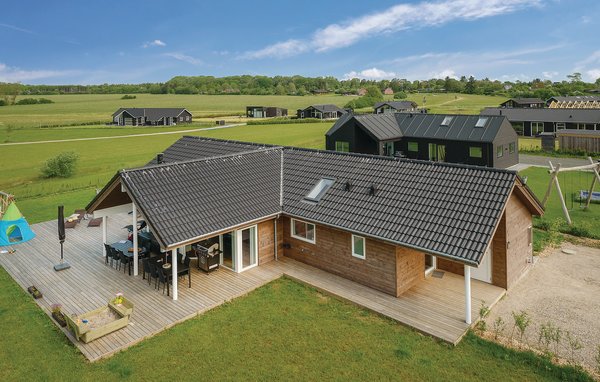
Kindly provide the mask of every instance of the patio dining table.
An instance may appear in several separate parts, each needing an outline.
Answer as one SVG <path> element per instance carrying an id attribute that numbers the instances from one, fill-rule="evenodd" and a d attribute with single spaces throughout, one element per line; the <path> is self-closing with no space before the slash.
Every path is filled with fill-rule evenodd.
<path id="1" fill-rule="evenodd" d="M 133 251 L 129 251 L 133 249 L 133 242 L 129 240 L 121 240 L 121 241 L 110 244 L 111 247 L 116 250 L 121 252 L 127 257 L 133 259 Z M 133 261 L 132 259 L 129 263 L 129 275 L 131 275 L 131 262 Z M 141 251 L 141 248 L 138 248 L 138 251 Z"/>

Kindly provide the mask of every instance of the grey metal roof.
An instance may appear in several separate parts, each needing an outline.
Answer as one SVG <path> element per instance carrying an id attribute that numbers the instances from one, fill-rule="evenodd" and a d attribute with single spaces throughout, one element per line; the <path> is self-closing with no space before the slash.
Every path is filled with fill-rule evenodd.
<path id="1" fill-rule="evenodd" d="M 486 108 L 479 114 L 484 115 L 502 115 L 512 122 L 535 121 L 541 122 L 588 123 L 600 123 L 600 109 L 571 109 L 537 108 Z"/>
<path id="2" fill-rule="evenodd" d="M 517 178 L 516 172 L 479 167 L 397 159 L 387 157 L 285 147 L 264 147 L 248 143 L 250 151 L 121 171 L 119 177 L 146 218 L 162 245 L 169 247 L 255 220 L 281 213 L 350 231 L 471 264 L 478 264 L 490 240 Z M 307 203 L 304 198 L 320 179 L 325 177 L 337 179 L 318 203 Z M 206 148 L 212 141 L 216 147 L 213 152 L 221 150 L 225 141 L 204 139 L 200 147 Z M 370 185 L 376 185 L 376 195 L 368 195 Z M 353 184 L 349 192 L 344 190 L 347 180 Z M 283 206 L 279 201 L 283 181 Z M 231 145 L 241 148 L 241 143 L 235 142 Z"/>
<path id="3" fill-rule="evenodd" d="M 520 104 L 528 104 L 545 103 L 545 101 L 539 98 L 512 98 L 500 104 L 503 105 L 507 103 L 507 102 L 512 101 L 515 103 Z"/>
<path id="4" fill-rule="evenodd" d="M 271 145 L 251 143 L 200 137 L 194 136 L 184 136 L 168 147 L 163 153 L 163 163 L 171 163 L 218 156 L 250 151 L 273 146 Z M 147 165 L 152 165 L 157 164 L 155 156 Z"/>
<path id="5" fill-rule="evenodd" d="M 556 134 L 557 136 L 566 135 L 586 135 L 588 136 L 600 138 L 600 130 L 589 130 L 567 129 L 560 129 L 562 130 L 557 130 Z"/>
<path id="6" fill-rule="evenodd" d="M 174 118 L 179 116 L 183 112 L 188 110 L 184 108 L 120 108 L 112 115 L 114 119 L 114 117 L 120 114 L 124 111 L 131 115 L 133 117 L 137 118 L 146 116 L 148 120 L 153 121 L 157 121 L 165 117 L 170 117 Z"/>
<path id="7" fill-rule="evenodd" d="M 397 120 L 395 113 L 384 113 L 380 114 L 375 114 L 355 115 L 354 118 L 357 123 L 373 135 L 379 140 L 387 140 L 401 138 L 403 134 Z"/>
<path id="8" fill-rule="evenodd" d="M 166 247 L 281 212 L 280 193 L 281 149 L 258 150 L 254 147 L 255 151 L 218 157 L 175 163 L 122 171 L 120 177 L 136 204 L 150 224 L 159 241 Z"/>
<path id="9" fill-rule="evenodd" d="M 408 110 L 413 109 L 417 107 L 416 103 L 412 101 L 385 101 L 383 102 L 377 102 L 374 106 L 375 110 L 376 109 L 384 105 L 387 105 L 397 110 Z"/>
<path id="10" fill-rule="evenodd" d="M 379 140 L 388 140 L 403 138 L 424 138 L 461 141 L 492 142 L 501 128 L 505 118 L 498 116 L 489 116 L 483 127 L 474 127 L 481 117 L 476 115 L 454 115 L 411 113 L 384 113 L 380 114 L 356 115 L 339 119 L 325 135 L 330 135 L 347 123 L 353 117 L 356 122 Z M 450 123 L 446 126 L 441 124 L 446 117 L 451 117 Z"/>
<path id="11" fill-rule="evenodd" d="M 517 177 L 515 172 L 504 170 L 435 163 L 422 161 L 398 160 L 382 157 L 330 152 L 287 149 L 284 153 L 284 213 L 397 243 L 406 246 L 471 263 L 479 263 L 492 236 Z M 323 177 L 332 177 L 337 180 L 317 204 L 306 203 L 302 200 L 316 182 Z M 371 184 L 377 187 L 376 195 L 368 195 Z M 345 191 L 345 181 L 351 181 L 351 191 Z"/>

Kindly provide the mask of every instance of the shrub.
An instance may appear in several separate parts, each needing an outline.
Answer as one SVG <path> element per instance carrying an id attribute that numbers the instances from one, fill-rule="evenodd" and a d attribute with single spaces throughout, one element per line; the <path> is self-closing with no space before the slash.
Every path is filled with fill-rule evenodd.
<path id="1" fill-rule="evenodd" d="M 74 172 L 76 163 L 78 156 L 75 152 L 63 152 L 54 157 L 47 160 L 41 170 L 42 176 L 46 178 L 61 177 L 66 178 L 71 176 Z"/>
<path id="2" fill-rule="evenodd" d="M 511 335 L 512 340 L 515 329 L 517 329 L 519 334 L 519 342 L 522 343 L 524 338 L 526 339 L 525 333 L 531 321 L 530 317 L 526 311 L 521 311 L 519 314 L 513 311 L 512 314 L 514 320 L 514 324 L 513 329 Z"/>
<path id="3" fill-rule="evenodd" d="M 495 340 L 498 340 L 499 337 L 503 332 L 506 326 L 506 324 L 502 318 L 501 317 L 497 317 L 493 324 L 493 328 L 494 336 Z"/>
<path id="4" fill-rule="evenodd" d="M 134 99 L 138 98 L 134 95 L 124 95 L 120 98 L 124 100 L 130 99 Z"/>
<path id="5" fill-rule="evenodd" d="M 44 98 L 37 99 L 33 98 L 24 98 L 14 103 L 17 105 L 29 105 L 40 104 L 44 104 L 55 103 L 52 100 Z"/>
<path id="6" fill-rule="evenodd" d="M 5 100 L 1 99 L 0 100 L 0 106 L 6 106 L 7 104 L 7 102 Z"/>
<path id="7" fill-rule="evenodd" d="M 407 97 L 407 96 L 406 92 L 402 91 L 399 91 L 394 94 L 394 99 L 406 99 Z"/>
<path id="8" fill-rule="evenodd" d="M 248 120 L 247 125 L 261 125 L 284 124 L 292 124 L 313 123 L 331 123 L 331 121 L 323 120 L 315 118 L 306 118 L 302 119 L 292 118 L 288 118 L 282 117 L 284 118 L 276 118 L 259 120 L 249 121 Z"/>
<path id="9" fill-rule="evenodd" d="M 38 98 L 38 103 L 41 104 L 48 104 L 53 103 L 55 102 L 49 99 L 44 98 L 40 98 L 39 100 Z"/>

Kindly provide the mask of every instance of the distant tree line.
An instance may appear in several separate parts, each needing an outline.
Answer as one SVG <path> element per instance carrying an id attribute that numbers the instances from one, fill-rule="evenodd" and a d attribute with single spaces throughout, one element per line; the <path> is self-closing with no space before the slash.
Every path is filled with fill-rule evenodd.
<path id="1" fill-rule="evenodd" d="M 398 95 L 419 92 L 445 92 L 486 95 L 497 95 L 511 97 L 537 97 L 546 99 L 552 96 L 585 94 L 600 87 L 600 78 L 593 83 L 584 82 L 580 73 L 573 73 L 561 81 L 535 79 L 531 81 L 502 81 L 469 77 L 420 80 L 411 81 L 404 79 L 380 80 L 351 79 L 341 80 L 331 76 L 325 77 L 277 76 L 273 77 L 244 75 L 223 77 L 203 76 L 177 76 L 163 83 L 80 85 L 27 85 L 0 83 L 0 98 L 7 104 L 13 104 L 17 95 L 87 94 L 137 94 L 141 93 L 160 94 L 201 94 L 298 95 L 331 93 L 342 94 L 356 94 L 359 89 L 375 87 L 382 91 L 389 87 Z"/>

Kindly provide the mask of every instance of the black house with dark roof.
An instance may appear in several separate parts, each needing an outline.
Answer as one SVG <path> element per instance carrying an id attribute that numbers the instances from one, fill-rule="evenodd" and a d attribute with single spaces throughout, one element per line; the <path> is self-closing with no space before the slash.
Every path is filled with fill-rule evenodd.
<path id="1" fill-rule="evenodd" d="M 418 106 L 415 102 L 411 101 L 385 101 L 383 102 L 379 102 L 374 105 L 374 114 L 390 113 L 399 112 L 405 112 L 416 111 Z"/>
<path id="2" fill-rule="evenodd" d="M 348 114 L 339 119 L 326 134 L 326 146 L 328 150 L 392 156 L 398 155 L 406 158 L 475 165 L 489 167 L 506 168 L 518 163 L 517 135 L 506 118 L 499 116 L 448 115 L 412 113 L 385 113 L 383 114 L 357 115 Z"/>
<path id="3" fill-rule="evenodd" d="M 338 118 L 347 113 L 347 111 L 333 104 L 322 104 L 318 105 L 312 105 L 304 109 L 297 109 L 297 118 L 303 119 L 304 118 L 329 119 L 333 119 Z"/>
<path id="4" fill-rule="evenodd" d="M 197 137 L 184 137 L 167 149 L 161 163 L 119 171 L 85 208 L 97 218 L 132 211 L 141 215 L 161 251 L 171 252 L 173 281 L 177 279 L 176 253 L 187 254 L 193 245 L 220 245 L 219 263 L 228 270 L 239 273 L 282 257 L 290 258 L 394 296 L 399 296 L 421 282 L 436 269 L 464 276 L 465 294 L 464 302 L 466 323 L 471 324 L 471 279 L 508 289 L 528 269 L 532 253 L 532 215 L 543 215 L 543 208 L 515 171 L 389 157 L 227 141 Z M 138 261 L 137 247 L 133 245 L 133 263 Z"/>
<path id="5" fill-rule="evenodd" d="M 542 99 L 538 98 L 512 98 L 500 104 L 500 107 L 507 108 L 541 108 L 545 107 L 546 103 Z"/>
<path id="6" fill-rule="evenodd" d="M 155 126 L 166 126 L 175 125 L 179 123 L 192 123 L 192 115 L 186 108 L 121 108 L 112 114 L 113 124 L 121 126 L 142 126 L 146 125 Z"/>

